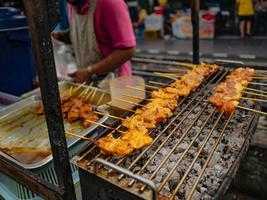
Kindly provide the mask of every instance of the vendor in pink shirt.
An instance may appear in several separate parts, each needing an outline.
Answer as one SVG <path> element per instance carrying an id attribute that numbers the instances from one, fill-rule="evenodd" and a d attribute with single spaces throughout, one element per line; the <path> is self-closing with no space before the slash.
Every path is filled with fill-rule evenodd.
<path id="1" fill-rule="evenodd" d="M 70 29 L 68 33 L 70 41 L 73 46 L 77 63 L 78 70 L 70 75 L 75 81 L 80 83 L 94 79 L 100 75 L 104 75 L 112 71 L 119 76 L 131 76 L 131 64 L 129 60 L 132 58 L 135 53 L 135 47 L 136 43 L 130 18 L 127 5 L 125 4 L 124 0 L 68 0 L 68 10 L 70 26 Z M 53 33 L 53 36 L 59 39 L 62 37 L 61 33 Z"/>

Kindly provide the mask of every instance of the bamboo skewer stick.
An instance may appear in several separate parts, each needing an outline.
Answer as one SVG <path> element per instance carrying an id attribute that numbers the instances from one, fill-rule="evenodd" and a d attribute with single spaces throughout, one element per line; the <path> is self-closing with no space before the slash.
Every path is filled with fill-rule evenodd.
<path id="1" fill-rule="evenodd" d="M 254 76 L 251 78 L 256 79 L 267 80 L 267 77 L 261 76 L 263 77 L 259 76 Z"/>
<path id="2" fill-rule="evenodd" d="M 154 81 L 149 81 L 149 83 L 163 86 L 167 86 L 168 84 L 160 82 Z"/>
<path id="3" fill-rule="evenodd" d="M 97 88 L 94 88 L 93 92 L 92 90 L 92 97 L 91 94 L 86 98 L 86 102 L 89 98 L 90 103 L 92 101 L 97 91 Z"/>
<path id="4" fill-rule="evenodd" d="M 237 108 L 250 111 L 263 115 L 266 115 L 267 117 L 267 113 L 265 112 L 253 109 L 241 106 L 237 105 L 239 106 L 236 106 Z"/>
<path id="5" fill-rule="evenodd" d="M 95 145 L 99 145 L 99 142 L 96 140 L 82 136 L 72 133 L 68 131 L 65 131 L 65 134 L 71 136 L 77 137 L 81 139 L 86 140 L 95 144 Z"/>
<path id="6" fill-rule="evenodd" d="M 249 82 L 249 84 L 258 85 L 267 86 L 267 83 L 263 83 L 253 82 Z"/>
<path id="7" fill-rule="evenodd" d="M 160 90 L 158 89 L 162 89 L 160 87 L 148 85 L 146 84 L 141 84 L 144 85 L 146 87 L 153 89 Z"/>
<path id="8" fill-rule="evenodd" d="M 119 108 L 119 109 L 124 110 L 135 113 L 135 111 L 130 109 L 121 107 L 122 106 L 113 105 L 109 103 L 106 104 L 112 107 Z"/>
<path id="9" fill-rule="evenodd" d="M 266 72 L 267 74 L 267 70 L 259 70 L 255 69 L 255 71 L 260 72 Z"/>
<path id="10" fill-rule="evenodd" d="M 123 95 L 123 96 L 132 98 L 142 100 L 152 101 L 152 99 L 144 98 L 132 95 L 124 94 Z"/>
<path id="11" fill-rule="evenodd" d="M 223 138 L 224 134 L 225 136 L 225 131 L 232 118 L 232 114 L 227 121 L 220 134 L 218 138 L 215 143 L 211 146 L 211 151 L 210 151 L 208 156 L 207 159 L 202 167 L 202 168 L 189 194 L 187 199 L 190 200 L 191 200 L 195 190 L 200 181 L 200 180 L 212 158 L 219 144 Z M 175 194 L 179 191 L 174 190 L 176 191 L 172 194 Z M 169 199 L 174 199 L 174 196 L 173 196 Z"/>
<path id="12" fill-rule="evenodd" d="M 178 79 L 173 76 L 169 75 L 165 75 L 164 73 L 160 73 L 154 72 L 154 74 L 161 77 L 168 78 L 175 81 L 178 80 Z"/>
<path id="13" fill-rule="evenodd" d="M 181 68 L 177 69 L 176 67 L 168 67 L 167 69 L 171 71 L 174 71 L 179 72 L 177 71 L 187 72 L 189 70 L 185 69 L 179 69 Z"/>
<path id="14" fill-rule="evenodd" d="M 72 96 L 81 88 L 87 83 L 85 82 L 84 82 L 77 87 L 73 89 L 72 93 L 71 97 Z"/>
<path id="15" fill-rule="evenodd" d="M 91 148 L 81 156 L 78 160 L 79 161 L 83 160 L 86 156 L 96 148 L 98 147 L 96 146 L 94 146 Z M 90 165 L 94 160 L 102 155 L 102 154 L 101 150 L 94 158 L 95 159 L 93 159 L 86 164 L 87 166 L 91 166 Z M 112 135 L 115 131 L 111 131 L 108 135 L 108 136 Z M 117 129 L 121 127 L 122 126 L 120 125 L 115 128 Z"/>
<path id="16" fill-rule="evenodd" d="M 191 69 L 195 67 L 196 67 L 196 65 L 187 63 L 180 62 L 174 61 L 173 63 L 176 65 L 183 66 L 184 67 L 191 68 Z"/>
<path id="17" fill-rule="evenodd" d="M 89 89 L 84 98 L 85 103 L 87 101 L 93 92 L 94 89 L 97 89 L 96 88 L 92 89 L 89 93 Z M 90 90 L 93 85 L 93 83 L 91 83 L 88 87 Z"/>
<path id="18" fill-rule="evenodd" d="M 250 98 L 246 97 L 242 97 L 239 99 L 248 100 L 259 102 L 267 102 L 267 100 L 260 99 Z"/>
<path id="19" fill-rule="evenodd" d="M 136 87 L 130 86 L 126 86 L 127 88 L 132 89 L 139 90 L 139 91 L 151 93 L 151 91 L 150 91 Z"/>
<path id="20" fill-rule="evenodd" d="M 175 77 L 181 77 L 185 74 L 181 74 L 176 72 L 168 73 L 170 72 L 156 72 L 158 71 L 152 73 L 157 74 L 161 74 Z"/>
<path id="21" fill-rule="evenodd" d="M 89 122 L 91 122 L 89 123 L 95 124 L 107 129 L 118 132 L 118 133 L 125 134 L 125 131 L 122 131 L 117 129 L 103 124 L 93 121 L 86 119 L 88 120 L 84 120 Z"/>
<path id="22" fill-rule="evenodd" d="M 138 106 L 145 107 L 144 105 L 130 101 L 123 99 L 117 98 L 113 98 L 116 100 L 124 102 L 130 104 Z"/>
<path id="23" fill-rule="evenodd" d="M 69 92 L 69 96 L 73 95 L 72 94 L 73 86 L 71 86 L 68 92 Z"/>
<path id="24" fill-rule="evenodd" d="M 94 113 L 100 115 L 107 116 L 111 118 L 117 119 L 122 121 L 126 119 L 112 115 L 103 113 L 96 111 L 94 111 Z"/>
<path id="25" fill-rule="evenodd" d="M 88 87 L 82 91 L 78 96 L 78 98 L 82 98 L 81 99 L 86 95 L 90 88 Z"/>
<path id="26" fill-rule="evenodd" d="M 73 86 L 70 87 L 70 88 L 63 92 L 61 96 L 63 96 L 67 94 L 69 94 L 71 96 L 85 84 L 87 82 L 84 82 L 84 83 L 73 89 Z"/>
<path id="27" fill-rule="evenodd" d="M 242 93 L 246 94 L 255 95 L 256 96 L 267 97 L 267 95 L 255 93 L 253 92 L 249 92 L 245 91 Z"/>
<path id="28" fill-rule="evenodd" d="M 96 104 L 96 105 L 100 105 L 101 102 L 104 97 L 104 95 L 106 94 L 102 93 L 99 99 Z"/>
<path id="29" fill-rule="evenodd" d="M 267 74 L 259 74 L 255 73 L 256 76 L 261 77 L 267 77 Z"/>
<path id="30" fill-rule="evenodd" d="M 261 93 L 266 94 L 267 94 L 267 91 L 260 90 L 246 87 L 245 89 L 248 90 Z"/>

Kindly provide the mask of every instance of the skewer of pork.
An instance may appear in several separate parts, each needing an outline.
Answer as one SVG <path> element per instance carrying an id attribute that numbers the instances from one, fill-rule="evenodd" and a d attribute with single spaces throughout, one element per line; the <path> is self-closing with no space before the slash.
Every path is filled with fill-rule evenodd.
<path id="1" fill-rule="evenodd" d="M 239 68 L 231 72 L 226 78 L 226 80 L 218 85 L 215 90 L 215 94 L 211 97 L 209 98 L 209 102 L 215 106 L 220 110 L 223 111 L 229 116 L 234 112 L 236 108 L 244 109 L 244 107 L 240 106 L 239 105 L 239 101 L 240 99 L 244 99 L 246 98 L 242 96 L 246 87 L 253 78 L 253 76 L 255 73 L 253 69 L 247 68 Z M 252 109 L 249 110 L 263 114 L 264 112 L 259 111 Z"/>
<path id="2" fill-rule="evenodd" d="M 189 72 L 179 80 L 175 78 L 175 82 L 171 86 L 173 87 L 166 88 L 151 92 L 151 101 L 145 106 L 142 105 L 141 108 L 136 110 L 135 115 L 124 120 L 123 119 L 122 125 L 128 128 L 125 134 L 118 138 L 114 138 L 113 135 L 109 135 L 98 140 L 99 146 L 103 153 L 110 154 L 117 156 L 122 156 L 131 153 L 134 149 L 138 149 L 150 144 L 152 142 L 152 138 L 148 134 L 148 128 L 154 128 L 158 124 L 172 116 L 172 112 L 177 106 L 177 102 L 179 98 L 179 94 L 176 94 L 180 91 L 176 87 L 181 87 L 181 83 L 182 84 L 190 89 L 188 89 L 189 93 L 195 90 L 202 82 L 205 76 L 208 76 L 210 73 L 215 71 L 215 69 L 209 70 L 211 69 L 207 67 L 200 70 L 198 70 L 191 73 Z M 129 86 L 129 88 L 141 90 L 140 88 L 134 88 Z M 136 105 L 136 103 L 132 103 Z"/>

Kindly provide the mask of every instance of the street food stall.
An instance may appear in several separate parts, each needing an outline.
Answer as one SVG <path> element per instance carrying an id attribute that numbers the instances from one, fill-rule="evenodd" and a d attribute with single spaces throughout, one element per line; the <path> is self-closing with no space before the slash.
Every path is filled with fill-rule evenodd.
<path id="1" fill-rule="evenodd" d="M 121 80 L 124 86 L 116 88 L 121 95 L 114 97 L 114 92 L 106 92 L 90 84 L 77 84 L 67 81 L 58 83 L 50 35 L 58 19 L 57 1 L 24 0 L 24 3 L 31 31 L 34 53 L 41 89 L 29 93 L 17 102 L 0 110 L 0 151 L 0 195 L 7 199 L 99 199 L 103 200 L 114 199 L 218 199 L 222 197 L 232 182 L 240 163 L 247 150 L 257 125 L 259 116 L 267 113 L 261 110 L 261 103 L 266 102 L 266 87 L 267 70 L 244 66 L 239 63 L 211 63 L 199 62 L 199 0 L 192 1 L 193 49 L 193 63 L 152 58 L 134 58 L 133 76 Z M 79 186 L 81 190 L 81 197 L 77 191 Z M 119 85 L 116 80 L 112 82 Z"/>

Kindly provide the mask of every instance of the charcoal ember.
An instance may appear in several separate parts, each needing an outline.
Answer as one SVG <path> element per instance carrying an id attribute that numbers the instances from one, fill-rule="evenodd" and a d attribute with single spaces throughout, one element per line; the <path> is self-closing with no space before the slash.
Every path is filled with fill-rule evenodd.
<path id="1" fill-rule="evenodd" d="M 198 188 L 198 191 L 202 194 L 204 194 L 207 190 L 207 188 L 202 186 Z"/>
<path id="2" fill-rule="evenodd" d="M 142 177 L 149 179 L 147 178 L 149 178 L 149 174 L 145 173 L 141 175 L 143 176 Z"/>
<path id="3" fill-rule="evenodd" d="M 200 127 L 203 125 L 203 121 L 202 120 L 198 120 L 197 122 L 197 126 Z"/>
<path id="4" fill-rule="evenodd" d="M 194 127 L 193 128 L 194 133 L 197 133 L 202 129 L 198 126 Z"/>
<path id="5" fill-rule="evenodd" d="M 199 158 L 205 158 L 203 159 L 207 158 L 208 154 L 208 152 L 203 149 L 200 153 Z M 199 152 L 199 149 L 198 150 Z"/>
<path id="6" fill-rule="evenodd" d="M 184 191 L 180 191 L 175 195 L 177 196 L 179 200 L 181 199 L 185 199 L 185 192 Z"/>
<path id="7" fill-rule="evenodd" d="M 212 168 L 218 161 L 220 158 L 220 153 L 218 152 L 214 152 L 214 153 L 210 161 L 209 166 L 210 167 Z"/>
<path id="8" fill-rule="evenodd" d="M 153 158 L 152 165 L 157 165 L 155 166 L 159 165 L 161 160 L 160 157 L 156 157 L 154 160 Z"/>
<path id="9" fill-rule="evenodd" d="M 214 170 L 216 177 L 221 177 L 223 173 L 223 167 L 221 165 L 217 164 L 215 165 L 214 166 Z"/>
<path id="10" fill-rule="evenodd" d="M 168 182 L 169 187 L 171 191 L 173 191 L 177 185 L 179 181 L 181 176 L 180 175 L 180 174 L 176 172 L 175 171 L 173 175 Z"/>
<path id="11" fill-rule="evenodd" d="M 194 191 L 193 195 L 192 196 L 192 200 L 197 200 L 201 199 L 201 195 L 202 196 L 198 191 Z M 187 200 L 187 198 L 189 195 L 190 194 L 186 192 L 186 196 L 185 194 L 186 198 Z"/>
<path id="12" fill-rule="evenodd" d="M 213 198 L 211 196 L 207 194 L 203 194 L 200 199 L 203 200 L 211 200 Z"/>
<path id="13" fill-rule="evenodd" d="M 189 119 L 194 119 L 196 117 L 194 113 L 192 113 L 186 118 Z"/>
<path id="14" fill-rule="evenodd" d="M 202 186 L 208 188 L 210 188 L 208 187 L 212 184 L 212 180 L 210 179 L 210 175 L 206 172 L 204 176 L 203 175 Z"/>
<path id="15" fill-rule="evenodd" d="M 177 162 L 170 162 L 169 164 L 168 162 L 167 169 L 169 171 L 170 171 L 175 167 L 176 163 Z"/>
<path id="16" fill-rule="evenodd" d="M 160 183 L 162 180 L 162 176 L 161 175 L 157 175 L 154 180 L 156 183 Z"/>
<path id="17" fill-rule="evenodd" d="M 188 155 L 190 158 L 194 158 L 194 155 L 196 151 L 195 149 L 191 149 L 188 151 Z"/>
<path id="18" fill-rule="evenodd" d="M 153 173 L 157 166 L 155 165 L 150 165 L 146 168 L 148 172 Z"/>
<path id="19" fill-rule="evenodd" d="M 159 176 L 163 176 L 166 175 L 167 171 L 167 169 L 165 168 L 161 168 L 158 173 Z"/>
<path id="20" fill-rule="evenodd" d="M 181 153 L 182 152 L 188 147 L 188 143 L 184 143 L 186 142 L 182 143 L 177 147 L 177 151 Z"/>
<path id="21" fill-rule="evenodd" d="M 170 162 L 175 162 L 180 158 L 181 154 L 182 153 L 177 153 L 176 151 L 174 155 L 173 153 L 170 157 Z"/>
<path id="22" fill-rule="evenodd" d="M 187 168 L 187 166 L 182 164 L 180 165 L 176 168 L 176 172 L 177 172 L 181 175 L 183 175 L 185 172 Z M 183 161 L 182 163 L 184 163 Z"/>
<path id="23" fill-rule="evenodd" d="M 232 156 L 231 155 L 230 153 L 226 154 L 227 153 L 221 155 L 221 157 L 225 160 L 230 160 L 228 159 Z"/>
<path id="24" fill-rule="evenodd" d="M 197 106 L 194 110 L 194 112 L 199 112 L 201 110 L 201 106 Z"/>
<path id="25" fill-rule="evenodd" d="M 168 153 L 168 149 L 164 148 L 160 149 L 159 153 L 163 156 L 167 155 Z"/>
<path id="26" fill-rule="evenodd" d="M 199 142 L 198 141 L 194 141 L 193 144 L 194 147 L 198 147 L 199 146 Z"/>
<path id="27" fill-rule="evenodd" d="M 169 188 L 168 184 L 165 184 L 161 191 L 161 194 L 165 196 L 169 196 L 170 192 L 170 188 Z"/>
<path id="28" fill-rule="evenodd" d="M 216 141 L 212 138 L 211 138 L 206 145 L 204 149 L 205 151 L 209 152 L 215 142 Z"/>
<path id="29" fill-rule="evenodd" d="M 135 173 L 141 169 L 141 167 L 137 166 L 133 169 L 134 174 Z"/>
<path id="30" fill-rule="evenodd" d="M 199 163 L 195 163 L 193 167 L 193 169 L 197 172 L 195 173 L 200 173 L 202 167 L 201 166 Z"/>

